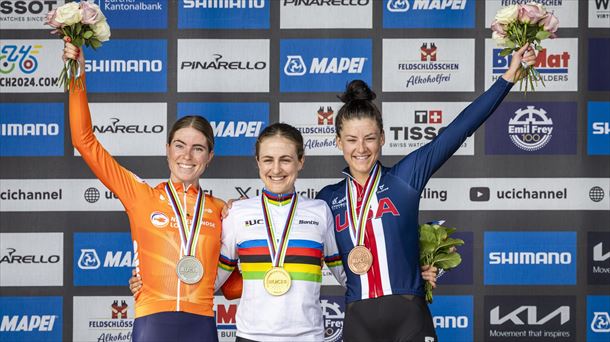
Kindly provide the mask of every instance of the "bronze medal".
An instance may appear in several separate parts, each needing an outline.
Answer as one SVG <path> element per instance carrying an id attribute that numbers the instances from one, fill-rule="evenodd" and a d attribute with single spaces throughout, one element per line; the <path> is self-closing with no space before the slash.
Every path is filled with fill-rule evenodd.
<path id="1" fill-rule="evenodd" d="M 291 279 L 290 275 L 284 268 L 280 267 L 273 267 L 265 273 L 263 281 L 265 290 L 270 294 L 274 296 L 279 296 L 283 295 L 288 292 L 291 286 Z"/>
<path id="2" fill-rule="evenodd" d="M 368 248 L 364 246 L 360 245 L 355 247 L 349 252 L 348 257 L 348 266 L 351 271 L 356 274 L 361 275 L 366 274 L 371 267 L 373 262 L 373 258 L 372 254 Z"/>

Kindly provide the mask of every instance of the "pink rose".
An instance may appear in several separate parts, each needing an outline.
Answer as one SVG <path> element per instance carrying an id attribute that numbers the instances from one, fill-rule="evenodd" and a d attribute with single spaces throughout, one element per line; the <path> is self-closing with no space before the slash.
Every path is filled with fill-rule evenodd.
<path id="1" fill-rule="evenodd" d="M 91 3 L 87 1 L 81 1 L 81 6 L 82 24 L 91 25 L 95 24 L 105 19 L 105 17 L 102 13 L 98 5 Z"/>
<path id="2" fill-rule="evenodd" d="M 557 30 L 558 29 L 559 21 L 552 13 L 548 13 L 546 17 L 542 20 L 539 23 L 540 26 L 543 26 L 544 30 L 549 32 L 552 33 L 551 38 L 554 38 L 553 35 Z"/>
<path id="3" fill-rule="evenodd" d="M 503 25 L 496 20 L 494 20 L 491 25 L 491 27 L 492 31 L 497 33 L 501 35 L 505 35 L 506 34 L 505 25 Z"/>
<path id="4" fill-rule="evenodd" d="M 51 10 L 46 16 L 44 25 L 48 25 L 54 28 L 59 28 L 63 25 L 55 20 L 56 16 L 56 12 L 55 10 Z"/>
<path id="5" fill-rule="evenodd" d="M 524 23 L 535 24 L 539 22 L 546 15 L 546 11 L 541 7 L 536 4 L 526 4 L 520 6 L 519 11 L 518 17 L 519 21 Z"/>

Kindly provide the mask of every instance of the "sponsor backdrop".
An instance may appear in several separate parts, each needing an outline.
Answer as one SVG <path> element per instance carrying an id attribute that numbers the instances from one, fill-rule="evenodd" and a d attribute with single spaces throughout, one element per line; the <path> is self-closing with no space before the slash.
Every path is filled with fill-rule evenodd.
<path id="1" fill-rule="evenodd" d="M 387 166 L 435 138 L 472 101 L 506 71 L 511 58 L 501 57 L 488 29 L 496 11 L 504 5 L 528 2 L 520 0 L 97 0 L 112 26 L 112 39 L 98 51 L 85 51 L 90 105 L 95 135 L 122 165 L 153 185 L 168 177 L 165 150 L 166 135 L 173 122 L 184 115 L 201 114 L 211 121 L 217 141 L 216 156 L 200 183 L 205 191 L 223 199 L 260 195 L 261 186 L 253 158 L 255 137 L 271 122 L 284 121 L 297 127 L 305 137 L 306 163 L 296 187 L 302 196 L 314 197 L 323 186 L 338 181 L 345 163 L 335 145 L 334 119 L 341 105 L 336 96 L 351 79 L 363 79 L 373 87 L 384 116 L 385 143 L 381 161 Z M 610 0 L 537 0 L 560 17 L 559 39 L 546 41 L 536 64 L 547 86 L 524 96 L 517 85 L 486 124 L 470 136 L 427 185 L 421 197 L 420 222 L 443 219 L 465 240 L 462 267 L 440 278 L 431 309 L 440 341 L 610 341 L 610 176 Z M 67 97 L 57 85 L 62 44 L 42 24 L 45 14 L 68 0 L 1 0 L 0 5 L 0 297 L 0 341 L 130 341 L 135 307 L 126 284 L 135 258 L 126 215 L 117 197 L 95 178 L 70 143 Z M 343 291 L 325 269 L 321 302 L 327 342 L 340 341 L 345 310 Z M 239 302 L 216 297 L 215 309 L 220 341 L 235 340 L 235 315 Z"/>

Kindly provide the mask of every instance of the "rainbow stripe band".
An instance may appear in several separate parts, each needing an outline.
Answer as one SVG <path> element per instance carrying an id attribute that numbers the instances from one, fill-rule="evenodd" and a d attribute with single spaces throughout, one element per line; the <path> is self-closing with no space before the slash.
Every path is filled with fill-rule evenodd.
<path id="1" fill-rule="evenodd" d="M 289 210 L 287 219 L 281 236 L 278 243 L 275 236 L 275 230 L 272 223 L 270 211 L 269 211 L 267 194 L 263 193 L 261 196 L 261 200 L 263 211 L 263 216 L 266 228 L 268 245 L 269 251 L 273 265 L 273 267 L 282 267 L 284 263 L 284 259 L 286 255 L 286 249 L 287 249 L 290 231 L 292 227 L 292 223 L 295 216 L 298 197 L 295 192 L 292 194 L 291 203 Z"/>
<path id="2" fill-rule="evenodd" d="M 194 215 L 191 227 L 188 226 L 187 216 L 179 202 L 177 192 L 172 183 L 169 179 L 165 187 L 166 192 L 178 223 L 181 242 L 181 246 L 185 255 L 189 255 L 194 256 L 199 235 L 203 220 L 205 203 L 205 196 L 202 189 L 199 190 L 194 208 Z"/>
<path id="3" fill-rule="evenodd" d="M 372 169 L 366 182 L 364 187 L 363 204 L 360 209 L 360 211 L 357 211 L 357 202 L 354 201 L 354 196 L 352 188 L 355 187 L 353 178 L 349 177 L 346 182 L 347 212 L 348 222 L 350 226 L 350 233 L 354 245 L 364 246 L 365 228 L 371 201 L 381 177 L 381 169 L 378 162 L 377 162 Z"/>

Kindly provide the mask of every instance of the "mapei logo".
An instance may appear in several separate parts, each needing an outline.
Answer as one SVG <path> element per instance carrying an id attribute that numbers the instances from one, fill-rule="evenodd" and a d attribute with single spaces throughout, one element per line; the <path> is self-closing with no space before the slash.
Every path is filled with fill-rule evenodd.
<path id="1" fill-rule="evenodd" d="M 552 320 L 558 318 L 561 326 L 570 321 L 570 314 L 571 310 L 570 306 L 564 305 L 558 307 L 546 315 L 539 315 L 537 306 L 531 305 L 523 305 L 507 313 L 501 314 L 501 306 L 494 307 L 490 312 L 490 325 L 501 325 L 509 322 L 515 325 L 530 325 L 534 326 L 539 325 L 543 325 Z"/>
<path id="2" fill-rule="evenodd" d="M 410 0 L 387 0 L 387 4 L 386 7 L 388 11 L 393 12 L 406 12 L 410 10 L 443 10 L 447 9 L 456 10 L 463 10 L 465 7 L 468 0 Z"/>
<path id="3" fill-rule="evenodd" d="M 254 138 L 258 136 L 265 123 L 262 121 L 210 121 L 215 137 L 227 137 L 234 138 L 245 137 Z"/>
<path id="4" fill-rule="evenodd" d="M 345 73 L 352 74 L 358 74 L 362 73 L 366 62 L 368 58 L 364 57 L 354 57 L 350 58 L 346 57 L 315 57 L 311 60 L 309 69 L 303 58 L 301 55 L 288 55 L 284 69 L 284 73 L 288 76 L 302 76 L 307 73 L 312 74 L 341 74 Z"/>
<path id="5" fill-rule="evenodd" d="M 42 332 L 48 332 L 53 331 L 56 320 L 58 316 L 54 315 L 15 315 L 11 316 L 7 315 L 3 315 L 0 325 L 0 332 L 31 332 L 35 331 Z"/>
<path id="6" fill-rule="evenodd" d="M 594 316 L 592 321 L 590 327 L 593 332 L 599 333 L 603 333 L 610 332 L 610 316 L 609 312 L 594 312 Z"/>
<path id="7" fill-rule="evenodd" d="M 130 233 L 118 233 L 105 232 L 101 233 L 74 233 L 74 253 L 73 262 L 74 286 L 90 286 L 121 285 L 125 277 L 129 278 L 131 274 L 131 269 L 139 265 L 137 245 L 135 241 L 132 242 Z"/>
<path id="8" fill-rule="evenodd" d="M 80 269 L 89 270 L 98 269 L 100 266 L 100 260 L 95 249 L 81 249 L 81 253 L 78 261 L 78 265 Z"/>
<path id="9" fill-rule="evenodd" d="M 520 109 L 516 111 L 514 117 L 509 120 L 508 125 L 508 133 L 510 138 L 514 145 L 523 150 L 528 151 L 533 151 L 541 149 L 551 140 L 553 131 L 553 120 L 547 116 L 547 112 L 542 108 L 537 109 L 533 106 L 528 106 L 524 109 Z"/>
<path id="10" fill-rule="evenodd" d="M 24 74 L 32 74 L 38 68 L 38 59 L 36 58 L 43 46 L 35 44 L 37 45 L 4 45 L 0 51 L 0 73 L 4 74 L 8 74 L 17 68 Z"/>

